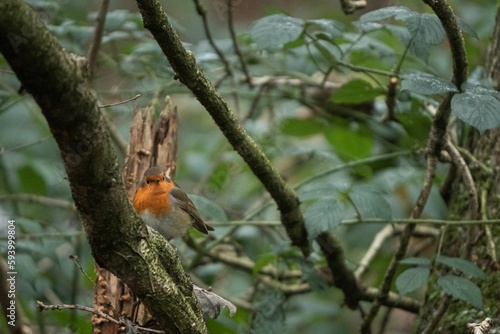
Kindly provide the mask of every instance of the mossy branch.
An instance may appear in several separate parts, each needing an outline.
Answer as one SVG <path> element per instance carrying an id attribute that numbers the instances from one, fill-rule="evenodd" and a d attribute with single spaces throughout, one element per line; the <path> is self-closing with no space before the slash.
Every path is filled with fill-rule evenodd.
<path id="1" fill-rule="evenodd" d="M 84 59 L 64 52 L 54 36 L 50 33 L 36 13 L 25 2 L 18 0 L 5 0 L 0 3 L 0 51 L 20 80 L 24 89 L 31 94 L 40 107 L 60 150 L 70 184 L 73 198 L 83 223 L 93 255 L 98 263 L 122 279 L 148 307 L 164 330 L 174 333 L 206 333 L 206 328 L 189 278 L 185 274 L 174 249 L 162 238 L 151 238 L 144 224 L 136 214 L 127 197 L 116 157 L 112 147 L 107 129 L 95 97 L 86 80 L 88 73 Z M 165 266 L 164 254 L 169 254 L 170 262 Z"/>

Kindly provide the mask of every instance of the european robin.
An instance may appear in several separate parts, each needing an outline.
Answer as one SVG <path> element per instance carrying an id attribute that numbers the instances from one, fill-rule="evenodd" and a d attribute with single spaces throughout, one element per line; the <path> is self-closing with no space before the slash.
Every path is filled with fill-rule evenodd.
<path id="1" fill-rule="evenodd" d="M 213 227 L 204 222 L 192 201 L 188 197 L 171 179 L 166 176 L 163 170 L 159 167 L 151 167 L 146 171 L 138 189 L 137 189 L 133 199 L 133 205 L 136 211 L 146 224 L 156 230 L 168 240 L 179 237 L 185 234 L 188 228 L 192 226 L 204 234 L 208 234 L 208 231 L 214 231 Z"/>

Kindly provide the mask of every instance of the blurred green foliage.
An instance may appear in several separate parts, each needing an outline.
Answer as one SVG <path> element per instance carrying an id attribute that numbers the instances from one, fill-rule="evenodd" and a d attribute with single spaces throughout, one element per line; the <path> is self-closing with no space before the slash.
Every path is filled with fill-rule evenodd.
<path id="1" fill-rule="evenodd" d="M 301 12 L 293 5 L 279 5 L 271 11 L 274 16 L 263 17 L 264 8 L 246 18 L 241 12 L 250 5 L 242 1 L 233 7 L 237 20 L 239 48 L 252 76 L 262 81 L 254 87 L 245 84 L 239 60 L 228 37 L 226 13 L 212 3 L 206 3 L 216 43 L 225 56 L 235 76 L 225 77 L 225 67 L 204 36 L 201 21 L 190 2 L 164 4 L 174 25 L 208 77 L 215 82 L 250 134 L 262 147 L 280 173 L 299 193 L 309 232 L 314 235 L 329 229 L 343 244 L 347 260 L 354 269 L 378 230 L 395 218 L 407 218 L 420 189 L 423 172 L 423 158 L 418 153 L 425 145 L 431 122 L 428 107 L 439 104 L 440 95 L 421 95 L 399 90 L 395 99 L 395 120 L 384 121 L 387 111 L 385 96 L 391 73 L 396 70 L 401 74 L 422 71 L 449 82 L 452 66 L 448 47 L 439 43 L 444 36 L 430 36 L 428 32 L 406 52 L 415 21 L 406 25 L 397 20 L 376 21 L 354 17 L 332 16 L 331 1 L 307 14 L 314 19 L 289 16 L 282 12 Z M 228 235 L 257 266 L 250 273 L 219 263 L 196 262 L 196 254 L 180 241 L 175 242 L 192 275 L 213 287 L 214 291 L 231 300 L 247 300 L 254 306 L 254 311 L 241 306 L 233 319 L 224 311 L 220 318 L 206 323 L 211 333 L 301 333 L 352 332 L 359 325 L 359 316 L 342 307 L 343 297 L 339 291 L 328 286 L 312 266 L 325 264 L 320 252 L 313 253 L 312 262 L 305 262 L 294 249 L 279 224 L 279 213 L 264 189 L 241 159 L 231 148 L 202 107 L 174 77 L 174 72 L 147 30 L 143 29 L 141 15 L 130 5 L 115 3 L 108 14 L 96 75 L 92 83 L 102 104 L 121 101 L 140 93 L 141 99 L 105 110 L 126 140 L 134 105 L 144 107 L 151 104 L 160 110 L 165 95 L 170 95 L 179 109 L 180 129 L 177 182 L 191 194 L 199 210 L 217 228 L 213 235 L 216 240 Z M 74 311 L 36 313 L 35 300 L 53 303 L 92 305 L 93 287 L 68 256 L 76 254 L 88 275 L 93 279 L 93 262 L 76 212 L 56 206 L 2 199 L 0 203 L 0 251 L 4 252 L 4 226 L 8 219 L 16 219 L 17 243 L 18 298 L 31 322 L 42 333 L 89 333 L 91 315 Z M 42 115 L 30 96 L 20 90 L 20 84 L 4 60 L 0 57 L 0 195 L 29 194 L 70 201 L 71 195 L 57 147 Z M 85 55 L 94 30 L 97 2 L 30 1 L 68 52 Z M 487 40 L 493 25 L 493 2 L 456 0 L 451 2 L 457 12 L 477 33 L 478 39 L 470 34 L 465 37 L 471 73 L 484 66 Z M 277 289 L 258 283 L 256 273 L 270 263 L 281 272 L 290 269 L 301 270 L 303 279 L 310 284 L 311 292 L 288 296 Z M 381 281 L 393 247 L 386 245 L 373 264 L 364 283 L 376 284 Z M 427 218 L 445 218 L 447 209 L 435 188 L 423 215 Z M 344 219 L 380 218 L 386 223 L 342 225 Z M 417 13 L 428 13 L 429 9 L 413 1 L 401 1 L 400 5 L 413 9 Z M 431 16 L 425 16 L 427 27 L 438 24 Z M 438 169 L 438 181 L 444 177 L 446 168 Z M 328 88 L 326 82 L 336 83 L 338 90 Z M 240 221 L 265 222 L 266 227 Z M 8 330 L 2 317 L 0 328 L 2 332 Z"/>

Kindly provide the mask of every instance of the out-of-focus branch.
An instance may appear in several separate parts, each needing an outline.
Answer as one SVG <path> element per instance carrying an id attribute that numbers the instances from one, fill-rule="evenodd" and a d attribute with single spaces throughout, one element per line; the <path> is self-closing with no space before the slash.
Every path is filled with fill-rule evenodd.
<path id="1" fill-rule="evenodd" d="M 102 0 L 99 8 L 96 21 L 96 25 L 94 33 L 88 52 L 87 56 L 89 64 L 89 68 L 92 73 L 94 72 L 96 67 L 97 61 L 97 57 L 100 47 L 104 30 L 105 21 L 109 6 L 110 0 Z"/>

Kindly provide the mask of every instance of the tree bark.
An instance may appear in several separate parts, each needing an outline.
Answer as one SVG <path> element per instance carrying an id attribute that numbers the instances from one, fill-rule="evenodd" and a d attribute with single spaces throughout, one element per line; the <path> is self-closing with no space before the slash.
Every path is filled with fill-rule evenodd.
<path id="1" fill-rule="evenodd" d="M 97 263 L 122 279 L 148 307 L 163 329 L 176 333 L 207 333 L 200 308 L 193 292 L 192 282 L 186 275 L 175 251 L 166 240 L 154 232 L 149 232 L 130 204 L 125 190 L 116 156 L 94 94 L 87 84 L 88 71 L 83 58 L 66 53 L 38 16 L 27 4 L 19 0 L 2 0 L 0 4 L 0 50 L 22 84 L 24 90 L 31 94 L 42 110 L 61 153 L 73 197 L 84 227 L 94 257 Z"/>

